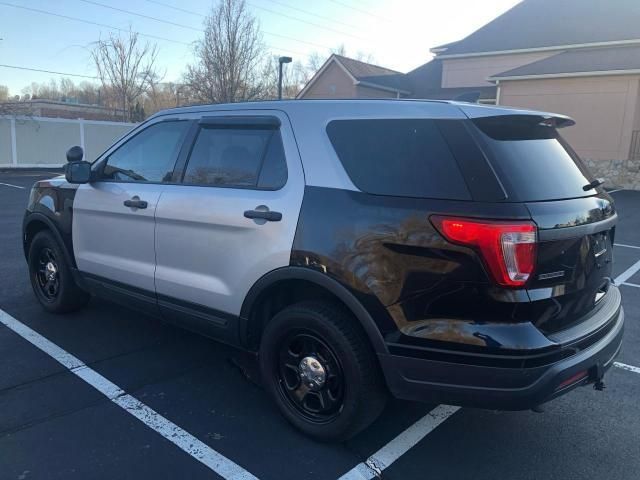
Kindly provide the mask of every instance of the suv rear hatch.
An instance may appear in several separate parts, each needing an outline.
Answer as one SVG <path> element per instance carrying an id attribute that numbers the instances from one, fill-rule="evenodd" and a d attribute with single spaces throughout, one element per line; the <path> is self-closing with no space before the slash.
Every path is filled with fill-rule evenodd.
<path id="1" fill-rule="evenodd" d="M 559 136 L 556 127 L 573 124 L 569 118 L 538 113 L 458 104 L 461 114 L 432 119 L 426 110 L 423 119 L 409 103 L 408 117 L 335 119 L 328 123 L 326 133 L 349 178 L 363 195 L 357 195 L 357 207 L 343 215 L 348 219 L 340 233 L 342 253 L 359 261 L 355 276 L 388 307 L 403 330 L 414 332 L 428 324 L 430 335 L 440 327 L 449 334 L 451 325 L 465 323 L 474 332 L 478 323 L 531 322 L 548 336 L 584 324 L 585 334 L 593 330 L 587 320 L 597 304 L 604 305 L 610 283 L 612 246 L 616 216 L 610 199 L 600 187 L 584 189 L 594 180 L 568 145 Z"/>
<path id="2" fill-rule="evenodd" d="M 587 170 L 576 154 L 558 133 L 557 127 L 572 124 L 571 119 L 530 113 L 482 116 L 472 107 L 462 107 L 471 118 L 470 131 L 485 155 L 501 184 L 506 197 L 503 201 L 524 204 L 538 227 L 538 244 L 534 271 L 526 286 L 531 303 L 529 308 L 523 310 L 539 329 L 548 334 L 567 329 L 589 317 L 589 313 L 605 301 L 611 281 L 613 244 L 617 217 L 611 199 Z"/>

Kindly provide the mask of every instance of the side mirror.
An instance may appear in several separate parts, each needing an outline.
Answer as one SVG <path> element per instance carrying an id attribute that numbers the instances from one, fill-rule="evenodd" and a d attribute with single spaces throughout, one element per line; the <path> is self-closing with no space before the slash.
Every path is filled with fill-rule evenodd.
<path id="1" fill-rule="evenodd" d="M 82 184 L 90 182 L 91 178 L 91 163 L 84 161 L 76 161 L 68 163 L 65 167 L 65 177 L 68 182 L 74 184 Z"/>
<path id="2" fill-rule="evenodd" d="M 66 155 L 68 163 L 65 167 L 65 178 L 70 183 L 77 184 L 88 183 L 91 178 L 91 163 L 82 160 L 84 155 L 83 149 L 79 146 L 73 146 L 67 151 Z"/>
<path id="3" fill-rule="evenodd" d="M 82 161 L 84 154 L 82 147 L 78 146 L 73 146 L 67 151 L 66 156 L 67 160 L 69 163 L 74 162 L 78 162 Z"/>

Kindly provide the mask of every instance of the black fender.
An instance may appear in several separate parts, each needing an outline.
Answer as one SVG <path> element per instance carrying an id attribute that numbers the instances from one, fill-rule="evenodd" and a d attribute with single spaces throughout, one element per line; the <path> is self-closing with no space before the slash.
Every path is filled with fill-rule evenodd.
<path id="1" fill-rule="evenodd" d="M 278 282 L 285 280 L 304 280 L 315 284 L 327 290 L 344 303 L 361 324 L 376 353 L 389 353 L 383 337 L 375 321 L 359 300 L 344 286 L 336 280 L 323 273 L 309 268 L 290 266 L 274 270 L 266 274 L 257 281 L 248 292 L 243 303 L 240 314 L 240 329 L 241 341 L 244 345 L 248 335 L 248 329 L 249 317 L 255 303 L 263 291 Z"/>
<path id="2" fill-rule="evenodd" d="M 35 212 L 27 212 L 24 217 L 23 222 L 23 247 L 25 258 L 28 262 L 28 251 L 29 247 L 27 243 L 26 233 L 30 225 L 36 222 L 46 225 L 47 229 L 53 234 L 62 250 L 69 265 L 72 269 L 76 268 L 75 258 L 72 252 L 55 222 L 43 213 Z"/>

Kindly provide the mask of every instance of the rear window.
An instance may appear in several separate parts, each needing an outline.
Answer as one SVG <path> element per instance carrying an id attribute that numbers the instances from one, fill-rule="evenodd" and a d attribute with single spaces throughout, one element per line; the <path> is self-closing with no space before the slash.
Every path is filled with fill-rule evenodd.
<path id="1" fill-rule="evenodd" d="M 370 194 L 463 200 L 470 200 L 471 197 L 457 163 L 435 121 L 426 119 L 367 119 L 365 120 L 336 120 L 329 123 L 327 131 L 330 140 L 351 181 L 361 190 Z"/>
<path id="2" fill-rule="evenodd" d="M 510 199 L 516 201 L 538 201 L 573 198 L 593 195 L 597 191 L 591 190 L 586 191 L 582 188 L 593 180 L 576 154 L 561 137 L 555 127 L 542 117 L 531 115 L 515 115 L 472 119 L 479 132 L 479 139 L 485 150 L 492 165 L 506 189 Z"/>

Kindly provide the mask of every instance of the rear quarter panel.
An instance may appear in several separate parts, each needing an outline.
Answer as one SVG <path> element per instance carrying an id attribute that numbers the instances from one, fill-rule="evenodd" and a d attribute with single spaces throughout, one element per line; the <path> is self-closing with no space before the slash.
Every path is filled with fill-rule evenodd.
<path id="1" fill-rule="evenodd" d="M 428 220 L 431 214 L 439 214 L 504 219 L 530 219 L 529 213 L 523 205 L 462 202 L 370 195 L 366 193 L 307 186 L 291 257 L 292 265 L 315 269 L 325 273 L 347 287 L 370 311 L 384 336 L 390 338 L 426 319 L 451 319 L 470 322 L 516 319 L 518 302 L 529 302 L 525 291 L 513 291 L 498 289 L 490 285 L 482 263 L 473 250 L 447 243 Z"/>

